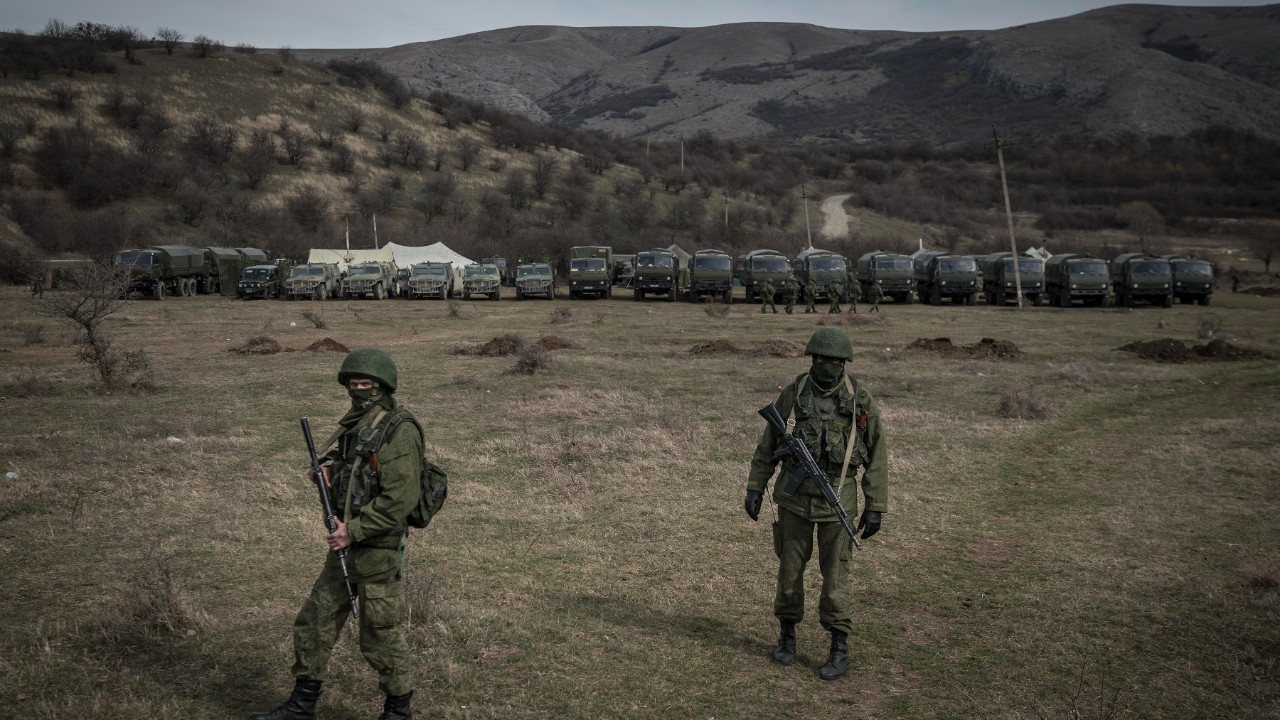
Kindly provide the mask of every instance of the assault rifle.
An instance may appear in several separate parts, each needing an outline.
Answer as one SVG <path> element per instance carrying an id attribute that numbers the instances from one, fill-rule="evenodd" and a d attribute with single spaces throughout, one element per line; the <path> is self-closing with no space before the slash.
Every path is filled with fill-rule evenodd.
<path id="1" fill-rule="evenodd" d="M 324 515 L 324 522 L 330 534 L 336 531 L 337 527 L 325 477 L 319 463 L 307 417 L 301 417 L 301 425 L 309 452 L 311 467 L 310 472 L 318 488 Z M 352 618 L 358 620 L 359 612 L 356 600 L 352 590 L 345 561 L 347 549 L 343 548 L 335 551 L 343 576 L 351 606 Z"/>
<path id="2" fill-rule="evenodd" d="M 784 446 L 773 454 L 775 459 L 791 455 L 798 465 L 780 492 L 790 498 L 807 478 L 819 489 L 857 548 L 862 551 L 862 547 L 854 531 L 848 523 L 848 516 L 826 474 L 816 462 L 802 440 L 787 432 L 787 425 L 772 401 L 757 412 L 774 428 Z"/>

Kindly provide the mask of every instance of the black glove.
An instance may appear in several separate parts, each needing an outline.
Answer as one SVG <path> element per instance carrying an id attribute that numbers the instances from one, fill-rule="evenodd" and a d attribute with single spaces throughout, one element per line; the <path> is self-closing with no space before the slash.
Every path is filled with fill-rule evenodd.
<path id="1" fill-rule="evenodd" d="M 862 532 L 861 539 L 865 540 L 875 534 L 880 530 L 882 513 L 877 511 L 865 510 L 861 517 L 855 532 Z"/>
<path id="2" fill-rule="evenodd" d="M 761 492 L 754 490 L 748 490 L 744 502 L 744 509 L 753 521 L 757 521 L 762 505 L 763 496 Z"/>

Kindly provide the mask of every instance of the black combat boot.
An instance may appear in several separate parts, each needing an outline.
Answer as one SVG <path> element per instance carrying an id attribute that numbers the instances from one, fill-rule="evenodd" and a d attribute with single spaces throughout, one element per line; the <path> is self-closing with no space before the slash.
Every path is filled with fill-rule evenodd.
<path id="1" fill-rule="evenodd" d="M 849 659 L 847 645 L 847 634 L 838 630 L 831 630 L 832 637 L 830 654 L 826 662 L 819 670 L 819 676 L 825 680 L 834 680 L 842 676 L 847 672 L 849 665 Z"/>
<path id="2" fill-rule="evenodd" d="M 412 718 L 412 711 L 410 707 L 410 703 L 413 692 L 408 693 L 400 696 L 387 696 L 385 700 L 383 713 L 379 716 L 378 720 L 408 720 Z"/>
<path id="3" fill-rule="evenodd" d="M 796 637 L 794 621 L 784 619 L 780 621 L 781 630 L 777 644 L 772 654 L 772 658 L 780 664 L 788 666 L 794 663 L 796 648 Z"/>
<path id="4" fill-rule="evenodd" d="M 316 704 L 321 690 L 321 682 L 297 680 L 292 694 L 286 701 L 271 712 L 253 713 L 249 715 L 249 720 L 314 720 Z"/>

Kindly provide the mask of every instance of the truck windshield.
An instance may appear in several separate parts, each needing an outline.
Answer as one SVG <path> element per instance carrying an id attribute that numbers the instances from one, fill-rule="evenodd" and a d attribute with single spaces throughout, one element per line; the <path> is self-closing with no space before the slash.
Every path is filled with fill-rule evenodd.
<path id="1" fill-rule="evenodd" d="M 137 267 L 149 266 L 153 264 L 153 256 L 151 253 L 131 251 L 123 251 L 116 254 L 115 264 L 125 266 L 139 266 Z"/>
<path id="2" fill-rule="evenodd" d="M 843 271 L 845 267 L 843 259 L 838 257 L 823 257 L 810 260 L 810 268 L 813 270 L 834 270 Z"/>
<path id="3" fill-rule="evenodd" d="M 1170 271 L 1170 265 L 1166 262 L 1159 262 L 1151 261 L 1149 262 L 1143 262 L 1135 263 L 1131 266 L 1133 274 L 1148 275 L 1167 275 Z"/>
<path id="4" fill-rule="evenodd" d="M 713 256 L 707 257 L 695 257 L 693 260 L 693 267 L 698 269 L 709 270 L 731 270 L 731 259 L 726 256 Z"/>
<path id="5" fill-rule="evenodd" d="M 317 267 L 295 267 L 291 274 L 293 277 L 297 277 L 311 275 L 315 275 L 319 276 L 324 274 L 323 268 Z"/>
<path id="6" fill-rule="evenodd" d="M 464 271 L 467 276 L 477 277 L 498 275 L 498 269 L 495 267 L 469 267 Z"/>
<path id="7" fill-rule="evenodd" d="M 903 258 L 887 259 L 876 259 L 875 266 L 877 270 L 887 270 L 908 271 L 912 270 L 911 260 Z"/>
<path id="8" fill-rule="evenodd" d="M 445 275 L 445 269 L 441 267 L 419 267 L 413 269 L 413 275 Z"/>
<path id="9" fill-rule="evenodd" d="M 350 269 L 349 274 L 351 275 L 374 274 L 374 275 L 379 274 L 380 270 L 379 266 L 358 266 Z"/>
<path id="10" fill-rule="evenodd" d="M 270 276 L 270 270 L 266 268 L 249 268 L 244 271 L 243 275 L 243 279 L 268 279 Z"/>
<path id="11" fill-rule="evenodd" d="M 1212 268 L 1208 263 L 1200 262 L 1181 262 L 1173 264 L 1178 274 L 1192 275 L 1196 275 L 1208 277 L 1212 277 Z"/>
<path id="12" fill-rule="evenodd" d="M 1043 274 L 1043 263 L 1039 260 L 1033 260 L 1023 259 L 1019 260 L 1018 267 L 1019 272 L 1025 274 Z M 1005 272 L 1010 273 L 1013 271 L 1013 260 L 1006 258 L 1003 264 L 1003 268 Z"/>
<path id="13" fill-rule="evenodd" d="M 673 257 L 665 255 L 638 255 L 636 259 L 637 267 L 671 268 L 673 265 Z"/>
<path id="14" fill-rule="evenodd" d="M 599 259 L 589 258 L 587 259 L 575 259 L 571 260 L 570 267 L 570 272 L 604 272 L 606 268 L 604 259 Z"/>
<path id="15" fill-rule="evenodd" d="M 1107 275 L 1107 265 L 1103 262 L 1089 262 L 1073 263 L 1069 264 L 1069 274 L 1076 275 Z"/>
<path id="16" fill-rule="evenodd" d="M 549 267 L 522 267 L 518 269 L 518 276 L 543 275 L 549 276 L 551 272 Z"/>
<path id="17" fill-rule="evenodd" d="M 965 258 L 953 258 L 939 261 L 939 270 L 943 272 L 972 272 L 976 271 L 976 264 L 973 259 Z"/>
<path id="18" fill-rule="evenodd" d="M 788 264 L 785 258 L 779 257 L 757 257 L 752 259 L 751 266 L 754 271 L 779 272 L 785 272 L 788 268 Z"/>

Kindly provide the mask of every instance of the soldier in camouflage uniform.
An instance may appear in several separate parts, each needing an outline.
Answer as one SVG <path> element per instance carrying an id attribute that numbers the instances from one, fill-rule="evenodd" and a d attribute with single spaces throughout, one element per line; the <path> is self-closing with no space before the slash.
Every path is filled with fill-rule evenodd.
<path id="1" fill-rule="evenodd" d="M 761 288 L 762 307 L 761 312 L 763 315 L 767 309 L 772 309 L 773 313 L 777 315 L 777 311 L 774 299 L 775 294 L 775 290 L 771 282 L 767 278 Z"/>
<path id="2" fill-rule="evenodd" d="M 847 272 L 846 283 L 848 290 L 849 312 L 853 314 L 857 314 L 857 304 L 860 292 L 860 284 L 853 268 L 849 268 Z"/>
<path id="3" fill-rule="evenodd" d="M 793 310 L 800 288 L 793 275 L 789 274 L 784 285 L 783 294 L 784 300 L 786 304 L 785 311 L 788 314 L 792 314 Z"/>
<path id="4" fill-rule="evenodd" d="M 879 312 L 879 306 L 880 302 L 885 296 L 883 289 L 881 286 L 880 281 L 876 281 L 871 287 L 869 291 L 870 294 L 871 308 L 868 312 Z"/>
<path id="5" fill-rule="evenodd" d="M 804 352 L 813 357 L 810 369 L 785 388 L 774 403 L 781 415 L 794 420 L 794 430 L 829 477 L 845 510 L 856 517 L 858 504 L 856 474 L 859 466 L 865 468 L 860 482 L 864 503 L 856 530 L 864 540 L 880 530 L 882 513 L 887 511 L 887 450 L 879 410 L 870 393 L 845 374 L 845 362 L 852 359 L 852 346 L 846 334 L 837 328 L 819 328 L 812 336 Z M 852 630 L 852 590 L 849 570 L 852 542 L 818 488 L 806 480 L 790 498 L 780 492 L 796 464 L 788 457 L 771 496 L 778 509 L 774 529 L 774 549 L 780 561 L 774 610 L 782 628 L 772 659 L 786 666 L 794 662 L 796 650 L 796 626 L 804 616 L 804 571 L 813 551 L 815 530 L 822 578 L 819 617 L 822 627 L 831 633 L 830 655 L 818 673 L 822 679 L 833 680 L 846 673 L 849 663 L 847 637 Z M 773 427 L 767 426 L 752 459 L 744 506 L 753 521 L 759 517 L 763 496 L 779 461 L 774 455 L 781 442 Z"/>
<path id="6" fill-rule="evenodd" d="M 320 575 L 293 625 L 295 689 L 288 700 L 271 712 L 250 714 L 250 720 L 312 720 L 331 651 L 348 617 L 351 605 L 335 551 L 345 547 L 352 588 L 359 600 L 359 635 L 362 654 L 379 675 L 379 688 L 386 696 L 381 720 L 411 719 L 411 655 L 400 624 L 403 606 L 402 567 L 409 515 L 419 502 L 423 439 L 415 422 L 389 422 L 394 418 L 412 417 L 394 399 L 398 373 L 390 356 L 379 350 L 364 347 L 348 354 L 338 374 L 338 382 L 346 387 L 352 402 L 351 410 L 339 421 L 340 431 L 329 443 L 337 446 L 321 458 L 338 527 L 327 539 L 330 550 Z"/>
<path id="7" fill-rule="evenodd" d="M 807 303 L 805 313 L 806 314 L 816 313 L 815 302 L 816 302 L 817 288 L 816 283 L 810 278 L 804 287 L 805 298 Z"/>
<path id="8" fill-rule="evenodd" d="M 840 306 L 841 298 L 843 291 L 843 286 L 838 280 L 831 283 L 828 290 L 829 298 L 829 314 L 839 314 L 843 311 Z"/>

